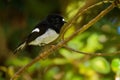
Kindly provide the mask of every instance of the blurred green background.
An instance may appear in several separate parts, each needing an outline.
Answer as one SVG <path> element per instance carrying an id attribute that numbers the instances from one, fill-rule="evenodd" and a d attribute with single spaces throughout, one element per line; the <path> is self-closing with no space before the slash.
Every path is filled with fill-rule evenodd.
<path id="1" fill-rule="evenodd" d="M 61 15 L 64 16 L 67 21 L 71 20 L 72 18 L 80 8 L 82 10 L 89 6 L 101 1 L 105 1 L 103 0 L 0 0 L 0 80 L 9 80 L 11 76 L 13 76 L 15 72 L 28 63 L 34 58 L 36 57 L 41 49 L 42 48 L 30 46 L 25 50 L 21 52 L 17 55 L 13 55 L 11 52 L 19 45 L 31 31 L 35 26 L 38 23 L 46 16 L 49 14 L 56 13 Z M 91 56 L 85 55 L 70 51 L 64 48 L 61 48 L 45 59 L 38 62 L 33 65 L 22 74 L 18 80 L 114 80 L 118 78 L 120 79 L 120 56 L 119 54 L 110 56 Z M 77 35 L 74 39 L 67 43 L 68 46 L 79 51 L 81 51 L 89 53 L 95 53 L 100 52 L 104 54 L 113 54 L 118 51 L 119 51 L 120 47 L 120 10 L 119 8 L 115 8 L 105 16 L 86 31 L 81 34 Z M 89 21 L 99 14 L 99 13 L 110 5 L 109 3 L 107 4 L 104 3 L 91 9 L 81 16 L 79 18 L 71 27 L 66 33 L 65 36 L 66 37 L 70 36 L 73 33 L 78 29 L 80 28 Z"/>

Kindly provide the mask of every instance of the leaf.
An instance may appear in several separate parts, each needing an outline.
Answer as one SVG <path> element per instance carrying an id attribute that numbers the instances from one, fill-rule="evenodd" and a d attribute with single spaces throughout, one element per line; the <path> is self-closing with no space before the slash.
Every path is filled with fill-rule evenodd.
<path id="1" fill-rule="evenodd" d="M 116 72 L 120 70 L 120 59 L 118 58 L 116 58 L 112 60 L 111 66 L 113 71 Z"/>
<path id="2" fill-rule="evenodd" d="M 53 61 L 53 63 L 58 65 L 62 65 L 67 63 L 67 60 L 65 59 L 59 58 L 55 58 Z"/>
<path id="3" fill-rule="evenodd" d="M 105 58 L 101 57 L 97 57 L 91 60 L 91 65 L 93 69 L 97 72 L 104 74 L 106 74 L 110 72 L 110 66 L 108 62 Z"/>

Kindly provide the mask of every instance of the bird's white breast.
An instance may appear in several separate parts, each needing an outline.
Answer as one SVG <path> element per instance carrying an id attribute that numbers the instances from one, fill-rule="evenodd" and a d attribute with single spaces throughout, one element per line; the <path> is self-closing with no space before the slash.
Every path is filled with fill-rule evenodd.
<path id="1" fill-rule="evenodd" d="M 46 31 L 47 32 L 37 38 L 33 41 L 28 44 L 31 45 L 39 45 L 40 46 L 44 44 L 48 44 L 56 39 L 58 39 L 56 38 L 60 35 L 56 33 L 57 32 L 52 29 L 49 29 Z"/>

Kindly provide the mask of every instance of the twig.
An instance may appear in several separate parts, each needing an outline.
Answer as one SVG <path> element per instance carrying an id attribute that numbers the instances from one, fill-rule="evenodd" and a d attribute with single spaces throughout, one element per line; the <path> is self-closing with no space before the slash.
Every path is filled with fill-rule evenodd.
<path id="1" fill-rule="evenodd" d="M 39 55 L 29 63 L 17 71 L 13 77 L 10 79 L 13 80 L 19 76 L 21 76 L 19 75 L 29 67 L 38 61 L 51 54 L 52 54 L 53 51 L 55 51 L 61 47 L 65 44 L 72 39 L 79 33 L 81 33 L 88 29 L 88 28 L 99 20 L 106 14 L 110 11 L 115 7 L 114 3 L 112 3 L 109 7 L 104 10 L 97 16 L 93 19 L 87 24 L 82 27 L 82 28 L 78 30 L 69 37 L 64 40 L 60 42 L 55 46 L 47 50 L 42 53 L 39 54 L 41 55 Z M 69 25 L 71 25 L 70 23 Z"/>
<path id="2" fill-rule="evenodd" d="M 76 22 L 76 21 L 79 17 L 80 16 L 90 9 L 94 7 L 98 6 L 104 3 L 112 3 L 114 1 L 104 1 L 97 3 L 88 7 L 85 9 L 82 10 L 82 12 L 80 8 L 79 10 L 73 18 L 63 27 L 61 31 L 60 35 L 59 39 L 60 38 L 64 40 L 64 35 L 66 31 L 70 28 L 72 24 Z"/>
<path id="3" fill-rule="evenodd" d="M 115 55 L 120 54 L 120 51 L 117 51 L 113 53 L 89 53 L 76 50 L 67 46 L 64 46 L 64 48 L 68 49 L 68 50 L 82 54 L 86 55 L 95 56 L 111 56 Z"/>

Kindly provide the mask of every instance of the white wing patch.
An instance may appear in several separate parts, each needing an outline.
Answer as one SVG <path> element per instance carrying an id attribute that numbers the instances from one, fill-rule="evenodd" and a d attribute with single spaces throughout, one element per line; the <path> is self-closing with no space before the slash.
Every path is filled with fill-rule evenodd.
<path id="1" fill-rule="evenodd" d="M 41 46 L 43 44 L 47 44 L 55 40 L 55 38 L 56 40 L 59 35 L 59 34 L 55 33 L 57 32 L 52 29 L 49 29 L 45 32 L 47 33 L 45 33 L 42 35 L 41 35 L 33 41 L 28 44 L 31 45 L 37 45 Z"/>
<path id="2" fill-rule="evenodd" d="M 40 29 L 39 28 L 35 28 L 32 32 L 32 33 L 35 32 L 40 32 Z"/>

